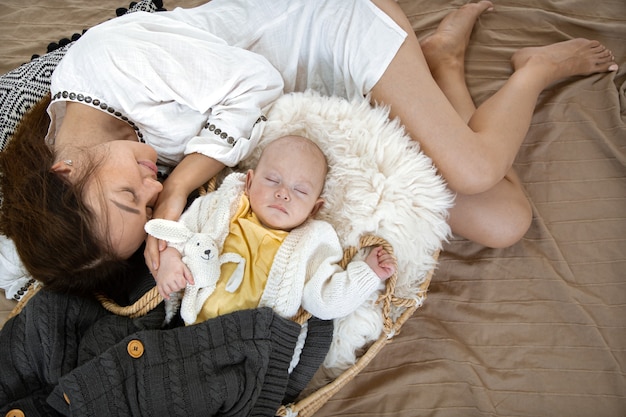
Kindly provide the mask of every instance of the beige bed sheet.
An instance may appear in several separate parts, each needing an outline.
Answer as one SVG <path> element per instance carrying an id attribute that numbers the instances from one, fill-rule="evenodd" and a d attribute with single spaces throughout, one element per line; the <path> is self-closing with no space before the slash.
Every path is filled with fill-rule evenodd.
<path id="1" fill-rule="evenodd" d="M 509 56 L 520 47 L 546 44 L 581 36 L 601 40 L 612 50 L 621 66 L 618 73 L 576 77 L 557 84 L 541 95 L 531 127 L 515 164 L 532 203 L 534 216 L 531 228 L 522 241 L 508 249 L 491 250 L 455 237 L 445 247 L 426 302 L 373 362 L 320 410 L 318 416 L 626 416 L 626 28 L 626 3 L 622 0 L 504 0 L 495 2 L 496 12 L 481 17 L 474 32 L 467 58 L 468 84 L 477 104 L 491 96 L 510 74 Z M 72 0 L 26 1 L 0 0 L 0 70 L 2 74 L 30 58 L 31 53 L 44 53 L 46 45 L 113 16 L 115 8 L 129 6 L 121 0 Z M 401 0 L 400 5 L 407 12 L 419 37 L 431 33 L 446 13 L 465 2 L 459 1 L 429 0 Z M 166 0 L 165 7 L 198 5 L 199 0 Z M 13 308 L 3 301 L 0 308 Z"/>

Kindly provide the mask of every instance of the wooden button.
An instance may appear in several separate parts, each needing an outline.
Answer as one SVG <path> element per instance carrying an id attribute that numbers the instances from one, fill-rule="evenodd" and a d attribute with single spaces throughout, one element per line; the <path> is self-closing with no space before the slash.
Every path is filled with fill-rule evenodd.
<path id="1" fill-rule="evenodd" d="M 66 393 L 63 393 L 63 397 L 67 404 L 70 404 L 70 400 Z"/>
<path id="2" fill-rule="evenodd" d="M 6 417 L 25 417 L 25 415 L 23 411 L 19 409 L 13 409 L 9 411 L 8 411 L 6 415 Z"/>
<path id="3" fill-rule="evenodd" d="M 130 356 L 134 358 L 138 358 L 142 356 L 144 352 L 144 347 L 141 341 L 137 340 L 132 340 L 128 343 L 127 348 L 127 350 Z"/>

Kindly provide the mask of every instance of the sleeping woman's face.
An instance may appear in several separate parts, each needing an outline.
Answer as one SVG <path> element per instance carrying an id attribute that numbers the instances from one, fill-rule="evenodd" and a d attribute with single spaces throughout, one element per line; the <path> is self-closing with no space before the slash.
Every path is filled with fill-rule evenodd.
<path id="1" fill-rule="evenodd" d="M 113 141 L 99 146 L 94 152 L 101 153 L 94 180 L 88 183 L 85 193 L 86 202 L 94 211 L 98 218 L 103 218 L 101 234 L 108 237 L 109 242 L 115 253 L 123 259 L 129 258 L 141 245 L 146 238 L 145 223 L 152 217 L 152 209 L 163 187 L 157 179 L 157 169 L 156 165 L 157 155 L 153 148 L 146 144 L 129 141 Z"/>

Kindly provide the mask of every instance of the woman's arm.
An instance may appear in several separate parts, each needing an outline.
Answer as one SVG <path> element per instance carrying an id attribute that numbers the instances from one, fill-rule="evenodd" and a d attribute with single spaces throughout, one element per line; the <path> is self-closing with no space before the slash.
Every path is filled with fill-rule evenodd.
<path id="1" fill-rule="evenodd" d="M 223 164 L 214 159 L 198 153 L 194 153 L 186 156 L 165 181 L 163 190 L 160 195 L 154 210 L 153 218 L 160 218 L 178 221 L 186 205 L 188 196 L 196 189 L 205 184 L 224 168 Z M 159 253 L 167 247 L 166 242 L 158 240 L 152 236 L 148 236 L 144 253 L 146 264 L 155 277 L 160 266 Z"/>
<path id="2" fill-rule="evenodd" d="M 194 153 L 186 156 L 175 168 L 164 183 L 164 188 L 160 195 L 155 208 L 154 213 L 154 218 L 162 218 L 170 220 L 178 220 L 186 205 L 187 197 L 195 190 L 204 185 L 224 168 L 223 164 L 212 158 L 198 153 Z"/>

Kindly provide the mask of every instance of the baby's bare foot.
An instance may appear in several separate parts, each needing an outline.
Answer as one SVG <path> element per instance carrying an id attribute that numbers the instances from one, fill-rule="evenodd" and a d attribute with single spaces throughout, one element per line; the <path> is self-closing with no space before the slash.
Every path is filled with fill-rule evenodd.
<path id="1" fill-rule="evenodd" d="M 435 74 L 441 70 L 449 71 L 454 69 L 463 71 L 465 54 L 472 30 L 478 17 L 484 12 L 493 9 L 493 5 L 489 0 L 485 0 L 475 3 L 467 4 L 448 14 L 442 21 L 435 32 L 420 43 L 427 62 L 431 70 Z"/>
<path id="2" fill-rule="evenodd" d="M 540 47 L 530 47 L 521 49 L 514 54 L 511 60 L 514 70 L 533 67 L 543 75 L 548 83 L 572 76 L 581 75 L 588 75 L 600 72 L 617 71 L 618 67 L 611 52 L 598 41 L 579 38 Z"/>

